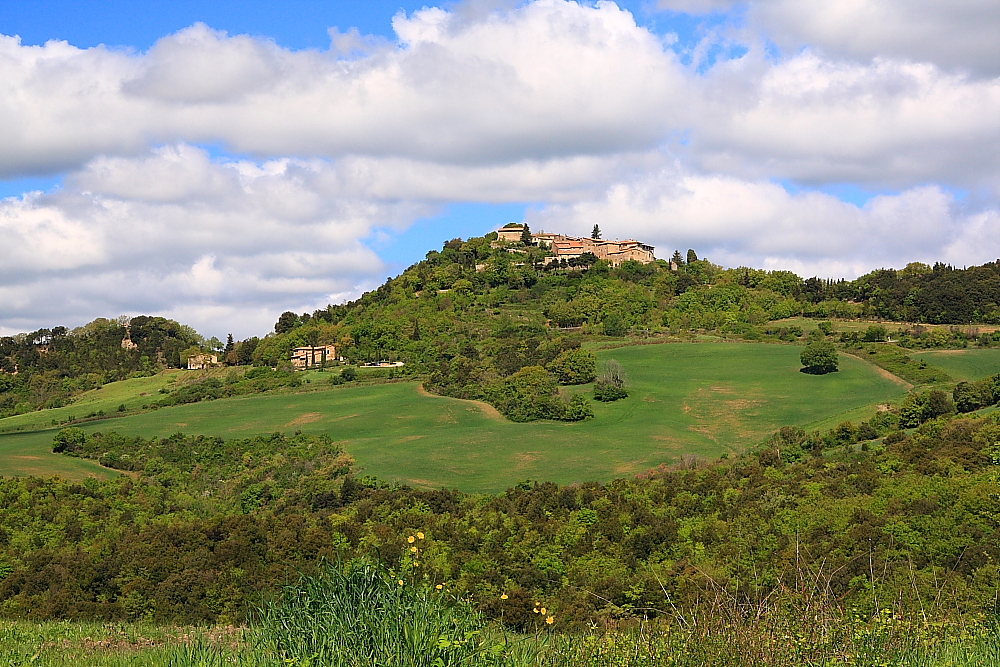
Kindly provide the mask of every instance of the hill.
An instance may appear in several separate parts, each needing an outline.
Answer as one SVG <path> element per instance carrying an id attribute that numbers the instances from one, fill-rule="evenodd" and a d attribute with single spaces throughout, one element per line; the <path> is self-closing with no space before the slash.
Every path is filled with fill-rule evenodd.
<path id="1" fill-rule="evenodd" d="M 335 373 L 307 372 L 300 388 L 121 414 L 109 408 L 122 398 L 120 392 L 101 400 L 95 396 L 113 391 L 112 384 L 81 398 L 93 413 L 100 405 L 109 405 L 107 418 L 78 424 L 89 433 L 112 430 L 145 438 L 182 432 L 234 438 L 273 432 L 327 434 L 356 459 L 359 473 L 422 488 L 456 488 L 472 492 L 499 492 L 527 478 L 559 482 L 607 481 L 691 456 L 711 459 L 748 448 L 782 425 L 869 419 L 875 412 L 875 405 L 900 399 L 906 387 L 879 375 L 875 367 L 845 355 L 840 372 L 821 377 L 799 373 L 798 346 L 704 342 L 642 345 L 596 351 L 599 361 L 618 360 L 628 375 L 629 397 L 612 403 L 594 403 L 595 419 L 574 423 L 543 421 L 516 423 L 500 417 L 486 404 L 429 395 L 415 381 L 330 385 Z M 0 428 L 24 427 L 35 432 L 0 436 L 0 445 L 30 460 L 0 455 L 0 472 L 36 471 L 44 460 L 53 464 L 52 472 L 69 475 L 64 458 L 51 453 L 51 438 L 59 430 L 48 421 L 28 421 L 49 414 L 64 418 L 81 405 L 0 420 Z M 148 392 L 153 377 L 124 382 Z M 590 394 L 591 383 L 565 390 Z M 168 379 L 161 379 L 161 389 L 177 391 Z M 138 401 L 165 396 L 154 391 Z M 202 371 L 187 371 L 184 375 L 201 376 Z M 176 370 L 164 377 L 177 378 Z"/>

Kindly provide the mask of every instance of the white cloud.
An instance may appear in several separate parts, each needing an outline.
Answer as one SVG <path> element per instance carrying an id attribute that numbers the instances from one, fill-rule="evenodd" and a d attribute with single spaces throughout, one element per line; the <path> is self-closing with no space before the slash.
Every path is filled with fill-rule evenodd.
<path id="1" fill-rule="evenodd" d="M 806 182 L 850 182 L 899 187 L 932 180 L 970 187 L 994 182 L 1000 171 L 1000 79 L 979 82 L 957 74 L 945 74 L 933 65 L 877 60 L 863 65 L 825 60 L 810 51 L 772 65 L 756 50 L 741 59 L 718 65 L 708 76 L 704 118 L 692 135 L 690 156 L 708 171 L 796 179 Z"/>
<path id="2" fill-rule="evenodd" d="M 506 12 L 489 12 L 475 20 L 431 7 L 393 20 L 400 41 L 349 60 L 338 59 L 337 52 L 290 51 L 248 36 L 231 37 L 198 24 L 161 40 L 146 54 L 133 54 L 100 47 L 82 50 L 59 41 L 31 48 L 8 36 L 0 39 L 0 101 L 0 124 L 15 131 L 0 134 L 0 175 L 60 170 L 100 154 L 136 154 L 149 142 L 222 142 L 234 151 L 262 156 L 337 157 L 349 153 L 482 164 L 643 149 L 659 141 L 686 111 L 687 88 L 683 69 L 654 35 L 636 25 L 631 15 L 608 2 L 588 7 L 564 0 L 540 0 Z"/>
<path id="3" fill-rule="evenodd" d="M 907 262 L 949 260 L 965 265 L 1000 258 L 1000 213 L 995 209 L 970 215 L 960 210 L 952 195 L 935 186 L 913 188 L 896 195 L 878 195 L 861 207 L 820 192 L 791 194 L 779 185 L 765 181 L 749 181 L 729 176 L 703 176 L 669 168 L 639 181 L 615 185 L 603 198 L 531 213 L 531 225 L 548 229 L 570 229 L 583 235 L 598 223 L 607 236 L 640 238 L 657 246 L 657 256 L 668 257 L 674 249 L 695 248 L 700 254 L 727 266 L 744 265 L 795 270 L 808 275 L 818 274 L 825 277 L 853 277 L 880 266 L 904 266 Z"/>
<path id="4" fill-rule="evenodd" d="M 275 314 L 294 304 L 308 304 L 314 309 L 372 284 L 386 268 L 361 241 L 377 226 L 403 224 L 434 209 L 428 204 L 330 197 L 317 185 L 319 165 L 283 161 L 260 164 L 212 162 L 204 151 L 185 145 L 162 148 L 145 158 L 99 158 L 69 178 L 61 191 L 0 201 L 0 258 L 3 268 L 0 304 L 5 329 L 19 322 L 76 322 L 111 313 L 172 312 L 184 306 L 211 312 L 226 308 L 235 318 L 240 311 Z M 259 334 L 237 319 L 226 323 L 239 335 Z"/>
<path id="5" fill-rule="evenodd" d="M 997 46 L 1000 42 L 1000 3 L 990 0 L 821 0 L 751 0 L 747 3 L 730 0 L 658 0 L 661 8 L 697 14 L 728 11 L 745 6 L 747 22 L 771 40 L 792 51 L 809 45 L 831 56 L 869 60 L 878 56 L 933 63 L 948 69 L 958 69 L 989 76 L 1000 76 L 1000 60 Z"/>

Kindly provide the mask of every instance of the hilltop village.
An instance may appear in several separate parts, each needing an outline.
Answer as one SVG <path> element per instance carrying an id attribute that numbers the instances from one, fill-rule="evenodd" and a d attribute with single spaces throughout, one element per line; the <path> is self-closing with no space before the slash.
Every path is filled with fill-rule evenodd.
<path id="1" fill-rule="evenodd" d="M 654 247 L 632 239 L 610 241 L 595 237 L 577 237 L 557 233 L 540 231 L 536 233 L 531 232 L 525 224 L 509 223 L 496 232 L 498 242 L 516 243 L 525 241 L 525 229 L 532 244 L 550 250 L 558 261 L 576 259 L 587 253 L 591 253 L 599 260 L 604 260 L 616 267 L 629 260 L 636 261 L 645 264 L 655 261 Z"/>

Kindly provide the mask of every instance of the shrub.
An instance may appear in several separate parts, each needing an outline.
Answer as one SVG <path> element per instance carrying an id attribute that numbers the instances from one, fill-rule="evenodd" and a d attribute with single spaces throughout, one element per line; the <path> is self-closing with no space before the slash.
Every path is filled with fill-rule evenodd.
<path id="1" fill-rule="evenodd" d="M 55 453 L 66 453 L 71 454 L 81 452 L 86 441 L 86 434 L 82 429 L 74 427 L 61 429 L 54 437 L 52 451 Z"/>
<path id="2" fill-rule="evenodd" d="M 802 372 L 813 374 L 825 374 L 838 371 L 839 361 L 837 351 L 832 342 L 819 340 L 808 344 L 803 350 L 800 356 L 800 360 L 803 366 Z"/>
<path id="3" fill-rule="evenodd" d="M 341 371 L 340 376 L 343 380 L 348 382 L 356 380 L 358 373 L 356 368 L 352 366 L 345 366 Z"/>
<path id="4" fill-rule="evenodd" d="M 604 402 L 610 402 L 625 398 L 629 395 L 625 386 L 627 379 L 624 369 L 617 360 L 611 359 L 603 368 L 600 376 L 595 383 L 594 390 L 594 399 Z"/>
<path id="5" fill-rule="evenodd" d="M 589 401 L 581 394 L 575 394 L 570 401 L 566 412 L 565 421 L 582 421 L 594 418 L 594 414 L 593 409 Z"/>
<path id="6" fill-rule="evenodd" d="M 581 349 L 571 349 L 563 352 L 547 365 L 548 370 L 553 373 L 561 384 L 568 385 L 584 384 L 593 381 L 596 375 L 596 366 L 597 362 L 596 355 L 592 352 Z"/>

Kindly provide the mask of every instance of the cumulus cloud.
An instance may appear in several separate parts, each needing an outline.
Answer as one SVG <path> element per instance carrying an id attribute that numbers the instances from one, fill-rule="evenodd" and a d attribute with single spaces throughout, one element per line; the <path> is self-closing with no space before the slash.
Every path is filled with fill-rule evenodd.
<path id="1" fill-rule="evenodd" d="M 797 179 L 806 182 L 851 182 L 897 187 L 928 180 L 971 186 L 994 182 L 1000 168 L 1000 79 L 984 81 L 945 73 L 933 65 L 877 59 L 867 65 L 826 60 L 809 51 L 775 64 L 766 61 L 757 51 L 718 66 L 707 76 L 704 121 L 692 135 L 690 155 L 707 170 Z"/>
<path id="2" fill-rule="evenodd" d="M 1000 75 L 1000 4 L 991 0 L 840 0 L 750 0 L 749 4 L 731 0 L 658 0 L 661 8 L 690 13 L 724 12 L 746 5 L 747 22 L 785 49 L 796 50 L 804 46 L 813 46 L 831 56 L 867 60 L 879 56 L 936 64 L 947 69 L 958 69 L 992 77 Z"/>
<path id="3" fill-rule="evenodd" d="M 100 158 L 67 179 L 65 188 L 50 194 L 36 194 L 0 201 L 0 261 L 3 267 L 0 306 L 7 328 L 18 322 L 58 322 L 122 312 L 169 312 L 181 305 L 210 310 L 220 307 L 272 314 L 293 306 L 321 307 L 371 285 L 386 267 L 361 241 L 377 226 L 404 225 L 435 210 L 429 204 L 327 196 L 317 175 L 323 166 L 287 161 L 260 163 L 211 161 L 205 151 L 182 145 L 162 148 L 143 158 Z M 261 332 L 230 320 L 235 333 Z"/>
<path id="4" fill-rule="evenodd" d="M 10 37 L 0 38 L 1 123 L 17 130 L 0 134 L 0 174 L 55 171 L 104 153 L 129 154 L 152 141 L 222 142 L 232 150 L 262 156 L 337 156 L 345 154 L 386 155 L 467 163 L 491 163 L 643 149 L 661 140 L 686 112 L 687 87 L 683 69 L 654 35 L 636 25 L 631 15 L 609 2 L 587 7 L 563 0 L 540 0 L 507 12 L 490 12 L 476 20 L 433 7 L 393 19 L 399 43 L 350 59 L 341 59 L 336 52 L 290 51 L 248 36 L 228 36 L 200 24 L 160 40 L 147 54 L 135 54 L 103 48 L 77 49 L 61 41 L 31 48 Z"/>
<path id="5" fill-rule="evenodd" d="M 820 192 L 791 193 L 773 182 L 746 180 L 730 176 L 708 176 L 689 173 L 674 167 L 637 181 L 614 185 L 603 198 L 531 212 L 529 219 L 534 227 L 572 230 L 585 235 L 596 223 L 610 236 L 639 238 L 657 246 L 657 256 L 668 257 L 674 249 L 694 248 L 716 262 L 729 266 L 743 265 L 794 270 L 804 274 L 831 277 L 854 277 L 879 266 L 903 266 L 910 261 L 952 261 L 963 265 L 1000 258 L 1000 212 L 994 209 L 973 213 L 963 212 L 949 193 L 936 186 L 916 187 L 897 194 L 876 196 L 861 207 Z"/>

